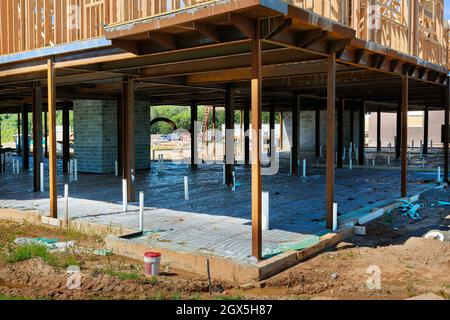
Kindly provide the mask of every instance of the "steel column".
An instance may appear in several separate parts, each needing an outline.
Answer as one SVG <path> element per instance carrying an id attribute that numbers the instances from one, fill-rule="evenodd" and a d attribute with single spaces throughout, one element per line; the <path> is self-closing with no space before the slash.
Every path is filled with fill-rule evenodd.
<path id="1" fill-rule="evenodd" d="M 299 174 L 298 173 L 298 159 L 299 131 L 299 110 L 301 102 L 300 96 L 298 94 L 296 98 L 296 103 L 292 108 L 292 135 L 291 158 L 291 171 L 293 175 Z"/>
<path id="2" fill-rule="evenodd" d="M 328 66 L 327 71 L 328 75 L 327 84 L 327 130 L 326 153 L 326 179 L 327 183 L 326 190 L 326 208 L 327 212 L 326 217 L 326 224 L 328 229 L 332 229 L 333 225 L 334 188 L 334 175 L 335 171 L 334 167 L 335 147 L 335 99 L 336 87 L 335 89 L 336 81 L 336 56 L 333 52 L 328 59 Z"/>
<path id="3" fill-rule="evenodd" d="M 401 113 L 401 196 L 406 198 L 407 194 L 407 175 L 408 151 L 407 147 L 408 135 L 408 82 L 408 75 L 404 75 L 402 78 L 402 95 L 401 100 L 402 98 L 401 104 L 402 108 Z"/>
<path id="4" fill-rule="evenodd" d="M 50 216 L 53 218 L 57 218 L 58 209 L 57 208 L 57 161 L 56 138 L 56 91 L 55 74 L 54 63 L 53 59 L 49 59 L 47 63 L 47 73 L 48 101 L 48 118 L 49 140 L 49 184 L 50 206 Z"/>
<path id="5" fill-rule="evenodd" d="M 40 164 L 43 160 L 42 134 L 42 88 L 34 84 L 32 93 L 32 97 L 33 105 L 32 103 L 33 126 L 33 165 L 34 187 L 34 192 L 40 191 L 40 182 L 42 177 L 40 177 Z"/>

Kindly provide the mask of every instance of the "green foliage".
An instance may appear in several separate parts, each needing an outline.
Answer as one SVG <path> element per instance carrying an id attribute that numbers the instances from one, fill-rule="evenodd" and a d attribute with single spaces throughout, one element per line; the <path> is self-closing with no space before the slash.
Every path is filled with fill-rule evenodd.
<path id="1" fill-rule="evenodd" d="M 130 273 L 118 271 L 110 269 L 101 270 L 101 271 L 106 274 L 120 279 L 121 280 L 137 280 L 141 278 L 141 275 L 137 273 Z"/>

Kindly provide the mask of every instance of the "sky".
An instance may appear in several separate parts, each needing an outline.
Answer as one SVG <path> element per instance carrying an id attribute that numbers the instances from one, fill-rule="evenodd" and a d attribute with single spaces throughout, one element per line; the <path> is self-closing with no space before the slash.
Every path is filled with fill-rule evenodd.
<path id="1" fill-rule="evenodd" d="M 444 0 L 445 13 L 445 17 L 446 19 L 450 19 L 450 0 Z"/>

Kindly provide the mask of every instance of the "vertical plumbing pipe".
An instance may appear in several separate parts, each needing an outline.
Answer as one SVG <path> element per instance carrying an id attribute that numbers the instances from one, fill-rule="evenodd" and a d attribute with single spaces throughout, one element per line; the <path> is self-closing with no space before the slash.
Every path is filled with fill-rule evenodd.
<path id="1" fill-rule="evenodd" d="M 391 158 L 389 154 L 387 157 L 387 162 L 388 166 L 391 166 Z"/>
<path id="2" fill-rule="evenodd" d="M 64 187 L 64 224 L 67 229 L 69 226 L 69 188 L 68 184 L 65 184 Z"/>
<path id="3" fill-rule="evenodd" d="M 188 201 L 189 199 L 189 183 L 188 176 L 185 176 L 184 179 L 184 186 L 185 196 L 185 200 Z"/>
<path id="4" fill-rule="evenodd" d="M 13 167 L 12 165 L 13 173 L 14 175 L 15 173 L 15 160 L 14 158 L 12 163 Z"/>
<path id="5" fill-rule="evenodd" d="M 262 192 L 262 230 L 264 231 L 268 231 L 269 229 L 269 213 L 270 215 L 269 208 L 269 192 Z"/>
<path id="6" fill-rule="evenodd" d="M 20 165 L 19 160 L 16 160 L 16 174 L 19 175 L 20 173 Z"/>
<path id="7" fill-rule="evenodd" d="M 375 167 L 375 158 L 372 158 L 372 166 Z"/>
<path id="8" fill-rule="evenodd" d="M 74 181 L 77 182 L 78 182 L 78 170 L 77 159 L 74 159 Z"/>
<path id="9" fill-rule="evenodd" d="M 339 204 L 335 203 L 333 205 L 333 231 L 336 231 L 338 228 L 338 205 Z"/>
<path id="10" fill-rule="evenodd" d="M 442 168 L 438 167 L 437 176 L 437 183 L 441 183 L 441 169 Z"/>
<path id="11" fill-rule="evenodd" d="M 303 177 L 306 178 L 306 169 L 307 169 L 306 167 L 307 163 L 306 159 L 303 159 Z"/>
<path id="12" fill-rule="evenodd" d="M 140 211 L 139 220 L 139 227 L 141 232 L 144 232 L 144 193 L 142 190 L 139 195 L 139 200 L 140 206 L 139 213 Z"/>
<path id="13" fill-rule="evenodd" d="M 232 172 L 233 182 L 232 191 L 235 191 L 236 189 L 236 176 L 235 171 Z"/>
<path id="14" fill-rule="evenodd" d="M 292 162 L 293 158 L 292 160 L 292 150 L 290 153 L 289 171 L 289 175 L 292 175 L 293 174 L 292 167 L 293 163 Z"/>
<path id="15" fill-rule="evenodd" d="M 349 169 L 352 170 L 353 168 L 353 159 L 351 158 L 349 158 Z"/>
<path id="16" fill-rule="evenodd" d="M 116 159 L 115 164 L 115 176 L 118 177 L 119 173 L 118 166 L 118 162 Z"/>
<path id="17" fill-rule="evenodd" d="M 128 202 L 127 204 L 128 199 L 127 194 L 128 193 L 127 188 L 127 180 L 125 179 L 122 180 L 122 184 L 123 202 L 123 212 L 127 212 L 127 208 Z"/>
<path id="18" fill-rule="evenodd" d="M 223 166 L 223 184 L 226 185 L 226 165 L 224 161 Z"/>
<path id="19" fill-rule="evenodd" d="M 74 160 L 70 159 L 69 164 L 69 179 L 71 183 L 73 180 L 73 161 Z"/>
<path id="20" fill-rule="evenodd" d="M 40 164 L 40 191 L 42 194 L 45 190 L 44 189 L 44 182 L 45 178 L 44 171 L 44 164 L 42 161 Z"/>
<path id="21" fill-rule="evenodd" d="M 347 159 L 346 158 L 346 155 L 347 151 L 346 147 L 344 147 L 343 154 L 343 160 Z"/>

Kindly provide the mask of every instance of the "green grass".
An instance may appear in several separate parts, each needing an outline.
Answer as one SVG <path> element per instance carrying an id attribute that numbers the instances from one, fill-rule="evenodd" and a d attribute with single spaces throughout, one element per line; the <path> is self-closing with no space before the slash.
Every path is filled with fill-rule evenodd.
<path id="1" fill-rule="evenodd" d="M 180 293 L 178 292 L 174 292 L 171 297 L 171 300 L 182 300 L 182 297 Z"/>
<path id="2" fill-rule="evenodd" d="M 106 270 L 101 270 L 102 273 L 115 277 L 119 278 L 121 280 L 137 280 L 141 278 L 141 275 L 137 273 L 133 272 L 129 273 L 127 272 L 123 272 L 110 269 L 104 269 Z"/>
<path id="3" fill-rule="evenodd" d="M 235 301 L 244 300 L 244 297 L 238 295 L 236 296 L 220 296 L 216 298 L 216 300 L 227 301 Z"/>
<path id="4" fill-rule="evenodd" d="M 13 245 L 8 248 L 7 252 L 3 252 L 0 258 L 3 261 L 7 263 L 15 263 L 28 260 L 37 258 L 41 258 L 44 262 L 53 267 L 60 268 L 66 268 L 75 265 L 81 267 L 82 263 L 77 260 L 76 256 L 72 253 L 68 252 L 56 253 L 50 253 L 46 246 L 39 244 L 27 244 L 29 245 L 17 246 Z"/>

